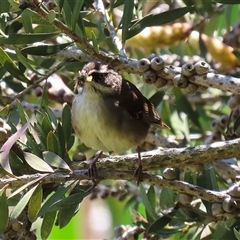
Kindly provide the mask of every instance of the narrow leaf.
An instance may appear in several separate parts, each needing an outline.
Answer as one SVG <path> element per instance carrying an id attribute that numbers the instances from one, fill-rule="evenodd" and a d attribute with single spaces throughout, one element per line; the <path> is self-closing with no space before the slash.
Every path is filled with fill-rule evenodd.
<path id="1" fill-rule="evenodd" d="M 141 32 L 145 27 L 156 26 L 162 25 L 173 21 L 181 17 L 192 10 L 194 8 L 192 7 L 182 7 L 184 8 L 180 8 L 172 10 L 171 10 L 158 14 L 153 15 L 153 14 L 148 15 L 143 18 L 132 25 L 128 32 L 126 37 L 127 39 L 132 37 Z"/>
<path id="2" fill-rule="evenodd" d="M 54 131 L 50 131 L 47 135 L 46 144 L 47 142 L 47 150 L 48 150 L 52 152 L 58 153 L 58 140 L 56 136 L 53 132 Z"/>
<path id="3" fill-rule="evenodd" d="M 41 236 L 42 240 L 47 240 L 50 234 L 55 221 L 57 211 L 53 211 L 55 212 L 47 212 L 44 216 L 42 223 L 41 230 Z"/>
<path id="4" fill-rule="evenodd" d="M 48 151 L 44 151 L 46 152 L 43 152 L 43 159 L 50 165 L 57 168 L 68 170 L 69 172 L 73 172 L 72 171 L 66 162 L 60 157 L 56 154 L 52 152 Z"/>
<path id="5" fill-rule="evenodd" d="M 157 219 L 158 217 L 156 213 L 151 205 L 151 203 L 150 203 L 147 195 L 143 186 L 142 185 L 141 183 L 140 185 L 140 194 L 144 205 L 146 209 L 147 214 L 148 212 L 148 216 L 149 216 L 151 221 L 153 221 Z"/>
<path id="6" fill-rule="evenodd" d="M 128 37 L 129 33 L 129 28 L 133 15 L 134 4 L 134 0 L 126 0 L 124 6 L 123 14 L 122 19 L 122 42 L 125 43 L 126 39 L 130 37 Z"/>
<path id="7" fill-rule="evenodd" d="M 78 208 L 79 204 L 77 204 L 77 205 L 69 207 L 69 208 L 62 209 L 59 211 L 58 218 L 59 225 L 60 229 L 64 228 L 70 221 L 72 219 L 76 212 Z"/>
<path id="8" fill-rule="evenodd" d="M 0 191 L 0 214 L 1 218 L 0 225 L 0 234 L 2 234 L 6 229 L 8 225 L 9 219 L 9 211 L 7 202 L 6 191 L 5 189 L 4 189 Z"/>
<path id="9" fill-rule="evenodd" d="M 40 42 L 47 39 L 51 38 L 59 34 L 59 32 L 56 32 L 52 33 L 40 33 L 22 34 L 10 34 L 7 38 L 3 37 L 0 36 L 0 44 L 9 44 L 13 45 L 24 44 L 31 44 L 36 42 Z"/>
<path id="10" fill-rule="evenodd" d="M 29 82 L 28 78 L 26 78 L 26 77 L 17 67 L 7 53 L 0 47 L 0 64 L 2 64 L 5 69 L 13 76 L 18 79 L 24 82 Z M 1 41 L 1 37 L 0 39 Z"/>
<path id="11" fill-rule="evenodd" d="M 70 183 L 68 186 L 60 187 L 50 198 L 46 200 L 38 214 L 39 217 L 44 215 L 50 208 L 53 204 L 61 199 L 72 186 L 73 183 Z"/>
<path id="12" fill-rule="evenodd" d="M 62 113 L 62 127 L 64 135 L 65 142 L 66 146 L 68 142 L 72 133 L 72 129 L 71 116 L 71 110 L 68 104 L 64 104 L 63 110 Z"/>
<path id="13" fill-rule="evenodd" d="M 28 205 L 28 219 L 31 221 L 29 222 L 33 222 L 37 219 L 37 215 L 41 207 L 42 199 L 43 196 L 42 185 L 38 185 L 38 186 L 35 190 L 30 199 Z"/>
<path id="14" fill-rule="evenodd" d="M 22 135 L 26 130 L 28 127 L 30 123 L 31 122 L 28 122 L 24 125 L 8 139 L 3 145 L 0 150 L 0 163 L 4 170 L 7 172 L 12 174 L 12 171 L 9 162 L 9 154 L 10 150 L 14 144 Z"/>
<path id="15" fill-rule="evenodd" d="M 32 153 L 24 152 L 24 157 L 29 166 L 38 171 L 43 172 L 54 172 L 54 171 L 45 161 L 33 154 Z"/>
<path id="16" fill-rule="evenodd" d="M 71 44 L 73 43 L 71 42 L 68 43 L 52 45 L 47 44 L 34 46 L 24 47 L 26 48 L 21 49 L 21 53 L 22 52 L 26 54 L 38 56 L 47 56 L 55 54 L 65 48 Z"/>
<path id="17" fill-rule="evenodd" d="M 13 197 L 24 190 L 26 188 L 36 183 L 41 181 L 42 179 L 48 175 L 49 174 L 42 174 L 44 175 L 34 180 L 27 183 L 19 188 L 15 191 L 9 196 L 8 195 L 8 199 L 12 198 Z"/>
<path id="18" fill-rule="evenodd" d="M 67 208 L 71 206 L 75 206 L 81 202 L 82 202 L 83 198 L 85 197 L 90 193 L 88 192 L 80 192 L 71 195 L 67 197 L 62 199 L 54 204 L 53 204 L 49 210 L 49 211 L 53 211 L 62 209 Z"/>
<path id="19" fill-rule="evenodd" d="M 10 220 L 16 220 L 22 212 L 23 210 L 26 206 L 29 201 L 29 200 L 37 187 L 38 187 L 38 183 L 37 185 L 30 189 L 22 198 L 15 207 L 11 214 L 10 218 L 12 219 Z"/>

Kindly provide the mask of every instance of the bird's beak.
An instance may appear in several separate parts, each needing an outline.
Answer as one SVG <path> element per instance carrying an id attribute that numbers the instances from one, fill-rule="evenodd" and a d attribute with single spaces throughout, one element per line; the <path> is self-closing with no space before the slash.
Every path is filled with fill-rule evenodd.
<path id="1" fill-rule="evenodd" d="M 90 82 L 92 81 L 92 76 L 87 76 L 86 78 L 85 76 L 85 81 Z"/>

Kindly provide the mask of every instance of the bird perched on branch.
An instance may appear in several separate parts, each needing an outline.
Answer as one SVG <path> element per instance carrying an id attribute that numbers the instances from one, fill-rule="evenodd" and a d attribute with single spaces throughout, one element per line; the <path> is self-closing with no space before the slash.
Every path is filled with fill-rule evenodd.
<path id="1" fill-rule="evenodd" d="M 91 148 L 97 150 L 102 150 L 92 162 L 89 168 L 88 175 L 94 179 L 97 174 L 96 167 L 96 163 L 103 151 L 121 153 L 133 147 L 137 147 L 138 155 L 138 166 L 134 174 L 137 179 L 138 185 L 142 180 L 142 166 L 139 146 L 146 138 L 150 125 L 154 125 L 158 127 L 169 128 L 160 118 L 153 104 L 146 98 L 142 94 L 135 85 L 125 79 L 108 65 L 97 62 L 90 62 L 83 67 L 77 81 L 77 85 L 82 87 L 74 99 L 72 107 L 72 122 L 74 130 L 82 143 Z"/>

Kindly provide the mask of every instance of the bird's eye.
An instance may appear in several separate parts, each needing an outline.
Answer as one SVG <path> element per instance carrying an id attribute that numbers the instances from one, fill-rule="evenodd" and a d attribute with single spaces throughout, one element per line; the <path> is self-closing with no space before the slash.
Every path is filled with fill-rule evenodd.
<path id="1" fill-rule="evenodd" d="M 105 74 L 99 73 L 101 74 L 98 74 L 99 79 L 103 80 L 105 78 Z"/>

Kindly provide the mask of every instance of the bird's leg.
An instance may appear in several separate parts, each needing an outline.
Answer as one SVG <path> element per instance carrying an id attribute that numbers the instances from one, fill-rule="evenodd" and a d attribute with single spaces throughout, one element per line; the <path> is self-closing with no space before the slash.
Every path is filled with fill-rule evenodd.
<path id="1" fill-rule="evenodd" d="M 96 163 L 101 156 L 103 152 L 104 151 L 100 151 L 97 155 L 92 161 L 90 164 L 87 175 L 95 182 L 95 180 L 97 176 L 97 174 Z"/>
<path id="2" fill-rule="evenodd" d="M 142 168 L 142 164 L 141 157 L 140 148 L 138 145 L 137 149 L 138 157 L 138 166 L 135 171 L 134 173 L 134 177 L 136 177 L 137 181 L 137 185 L 139 185 L 142 181 L 142 177 L 143 173 Z"/>

